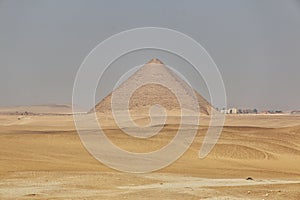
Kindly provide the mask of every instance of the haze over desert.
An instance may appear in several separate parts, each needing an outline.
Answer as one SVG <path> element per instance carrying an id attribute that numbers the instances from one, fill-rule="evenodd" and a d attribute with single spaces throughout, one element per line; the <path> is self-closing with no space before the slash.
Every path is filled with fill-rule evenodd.
<path id="1" fill-rule="evenodd" d="M 199 103 L 199 113 L 189 111 L 191 116 L 197 115 L 201 118 L 197 125 L 191 120 L 181 125 L 182 113 L 174 95 L 169 89 L 156 84 L 146 84 L 134 91 L 129 100 L 129 112 L 133 121 L 139 126 L 147 126 L 142 132 L 134 126 L 130 120 L 122 115 L 118 119 L 123 120 L 121 128 L 116 121 L 117 109 L 124 109 L 122 103 L 126 97 L 126 91 L 141 80 L 149 79 L 154 83 L 157 77 L 162 77 L 184 95 L 190 88 L 160 62 L 156 63 L 152 61 L 144 66 L 99 103 L 89 113 L 70 113 L 71 107 L 59 105 L 2 108 L 0 119 L 1 154 L 0 167 L 1 184 L 0 193 L 1 199 L 150 199 L 283 199 L 299 199 L 300 193 L 300 115 L 284 114 L 228 114 L 219 139 L 209 154 L 205 158 L 199 159 L 199 152 L 212 119 L 217 116 L 210 114 L 214 109 L 201 95 L 197 94 L 196 102 Z M 74 123 L 75 116 L 85 117 L 87 134 L 97 134 L 95 130 L 89 128 L 88 124 L 95 116 L 107 138 L 115 145 L 129 152 L 140 153 L 147 153 L 159 150 L 172 141 L 180 129 L 187 134 L 191 129 L 197 132 L 190 147 L 180 158 L 170 165 L 150 173 L 128 173 L 115 170 L 100 162 L 84 147 L 85 143 L 81 141 Z M 159 133 L 145 139 L 130 136 L 124 132 L 137 130 L 141 135 L 156 128 L 164 123 Z M 163 106 L 166 110 L 166 121 L 162 121 L 159 112 L 149 113 L 149 109 L 156 103 Z M 103 154 L 115 159 L 126 166 L 128 161 L 120 154 L 116 154 L 105 148 Z M 115 101 L 115 114 L 113 114 L 111 100 L 113 94 L 118 92 L 123 96 Z M 143 168 L 143 164 L 137 162 L 137 167 Z M 187 111 L 192 106 L 185 103 Z M 149 159 L 150 164 L 158 161 Z M 33 111 L 24 113 L 23 109 Z"/>
<path id="2" fill-rule="evenodd" d="M 223 1 L 175 0 L 153 1 L 125 0 L 50 0 L 0 0 L 0 200 L 229 200 L 300 200 L 300 69 L 299 65 L 300 39 L 300 0 L 229 0 Z"/>

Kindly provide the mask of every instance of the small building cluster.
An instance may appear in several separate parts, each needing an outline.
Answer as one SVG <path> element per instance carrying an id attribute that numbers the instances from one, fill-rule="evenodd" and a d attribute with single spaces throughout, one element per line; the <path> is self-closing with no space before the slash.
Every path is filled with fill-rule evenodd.
<path id="1" fill-rule="evenodd" d="M 258 112 L 258 110 L 256 109 L 242 109 L 232 108 L 226 109 L 224 108 L 220 110 L 221 113 L 226 114 L 257 114 Z"/>
<path id="2" fill-rule="evenodd" d="M 280 110 L 266 110 L 268 111 L 263 111 L 260 113 L 265 114 L 281 114 L 284 112 Z"/>
<path id="3" fill-rule="evenodd" d="M 257 114 L 258 112 L 258 110 L 256 109 L 238 109 L 238 114 Z"/>
<path id="4" fill-rule="evenodd" d="M 300 110 L 295 110 L 290 112 L 292 113 L 290 114 L 299 115 L 300 115 Z"/>
<path id="5" fill-rule="evenodd" d="M 256 109 L 244 109 L 232 108 L 226 109 L 224 108 L 218 111 L 222 112 L 220 113 L 227 114 L 280 114 L 284 113 L 283 111 L 279 110 L 272 110 L 260 111 L 260 112 Z M 300 114 L 300 111 L 292 111 L 291 114 Z"/>

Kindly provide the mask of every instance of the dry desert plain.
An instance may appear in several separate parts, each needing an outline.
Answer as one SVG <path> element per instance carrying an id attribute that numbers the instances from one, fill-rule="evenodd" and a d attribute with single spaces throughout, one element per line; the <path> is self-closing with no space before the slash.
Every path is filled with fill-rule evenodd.
<path id="1" fill-rule="evenodd" d="M 56 115 L 52 114 L 38 115 L 20 115 L 3 113 L 0 116 L 0 199 L 126 199 L 252 199 L 300 199 L 300 116 L 294 115 L 227 115 L 225 124 L 219 141 L 210 154 L 204 159 L 198 159 L 198 153 L 207 129 L 208 116 L 202 118 L 203 124 L 198 126 L 198 133 L 193 143 L 187 152 L 173 164 L 154 173 L 136 174 L 118 172 L 102 164 L 91 156 L 83 146 L 75 129 L 72 115 Z M 98 118 L 103 124 L 106 133 L 113 143 L 129 151 L 138 152 L 147 152 L 162 148 L 174 135 L 178 127 L 178 116 L 169 117 L 167 123 L 159 134 L 147 140 L 132 138 L 125 134 L 116 126 L 111 118 L 100 114 Z M 136 123 L 145 123 L 148 119 L 135 117 Z M 246 180 L 249 176 L 254 180 Z"/>

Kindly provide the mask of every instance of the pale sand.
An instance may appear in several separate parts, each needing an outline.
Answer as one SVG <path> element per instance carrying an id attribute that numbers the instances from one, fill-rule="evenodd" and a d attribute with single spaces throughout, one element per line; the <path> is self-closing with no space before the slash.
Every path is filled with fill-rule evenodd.
<path id="1" fill-rule="evenodd" d="M 103 165 L 94 159 L 83 147 L 75 130 L 72 116 L 24 116 L 18 121 L 18 116 L 10 115 L 0 115 L 0 199 L 158 199 L 300 199 L 300 116 L 282 115 L 228 116 L 220 140 L 208 157 L 202 160 L 198 158 L 198 152 L 205 134 L 206 126 L 201 126 L 194 142 L 188 151 L 172 165 L 155 173 L 141 174 L 130 174 L 117 172 Z M 114 143 L 127 150 L 139 152 L 145 152 L 157 149 L 167 143 L 176 132 L 178 117 L 171 117 L 161 134 L 146 141 L 133 139 L 121 132 L 109 117 L 99 116 L 105 126 L 107 135 Z M 202 123 L 206 124 L 209 120 L 204 117 Z M 145 119 L 137 119 L 141 123 L 145 123 Z M 245 180 L 250 176 L 255 180 Z"/>

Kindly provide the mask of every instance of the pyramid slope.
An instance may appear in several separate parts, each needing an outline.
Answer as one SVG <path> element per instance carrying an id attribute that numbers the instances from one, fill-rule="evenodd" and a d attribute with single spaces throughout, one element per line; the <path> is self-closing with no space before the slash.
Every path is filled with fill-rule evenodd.
<path id="1" fill-rule="evenodd" d="M 113 93 L 118 93 L 118 99 L 126 99 L 128 96 L 128 91 L 137 86 L 141 86 L 135 90 L 130 98 L 129 105 L 129 110 L 146 110 L 153 105 L 158 104 L 162 106 L 167 110 L 180 110 L 180 108 L 187 109 L 192 109 L 194 108 L 188 100 L 196 96 L 196 101 L 198 102 L 200 113 L 208 115 L 211 113 L 212 107 L 201 95 L 194 90 L 183 80 L 176 74 L 172 70 L 167 67 L 158 59 L 153 59 L 146 64 L 125 81 L 117 88 L 95 106 L 96 112 L 111 112 L 111 101 Z M 181 101 L 181 107 L 180 105 L 174 93 L 173 93 L 166 87 L 162 84 L 155 84 L 161 82 L 171 86 L 176 89 L 176 93 L 182 97 L 183 97 L 183 101 Z M 123 103 L 118 106 L 118 102 L 114 105 L 114 109 L 125 109 Z M 146 80 L 154 83 L 144 85 L 140 84 Z"/>

